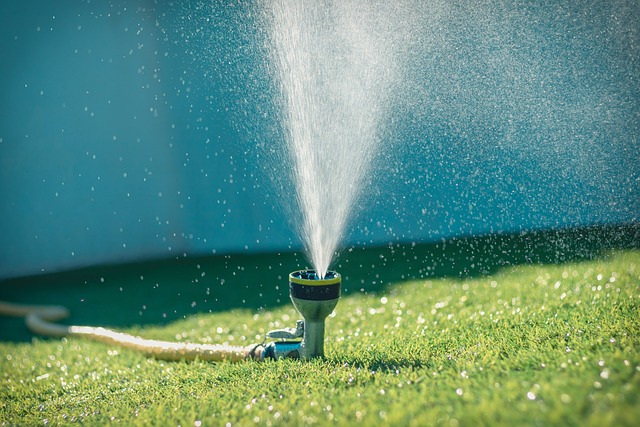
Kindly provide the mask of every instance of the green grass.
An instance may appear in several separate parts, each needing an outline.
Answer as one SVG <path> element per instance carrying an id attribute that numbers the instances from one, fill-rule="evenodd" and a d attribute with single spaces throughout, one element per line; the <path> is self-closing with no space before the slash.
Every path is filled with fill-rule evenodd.
<path id="1" fill-rule="evenodd" d="M 293 360 L 259 363 L 219 364 L 157 361 L 125 349 L 75 339 L 35 339 L 31 342 L 0 342 L 0 425 L 37 425 L 82 422 L 91 425 L 118 423 L 125 425 L 328 425 L 492 425 L 633 426 L 640 418 L 640 250 L 628 249 L 603 254 L 596 259 L 555 264 L 513 266 L 466 278 L 444 277 L 398 283 L 370 292 L 345 294 L 327 323 L 326 360 L 307 363 Z M 261 340 L 267 330 L 294 324 L 298 316 L 289 304 L 262 309 L 238 308 L 207 314 L 194 314 L 165 325 L 128 326 L 124 330 L 151 338 L 220 342 L 245 345 Z"/>

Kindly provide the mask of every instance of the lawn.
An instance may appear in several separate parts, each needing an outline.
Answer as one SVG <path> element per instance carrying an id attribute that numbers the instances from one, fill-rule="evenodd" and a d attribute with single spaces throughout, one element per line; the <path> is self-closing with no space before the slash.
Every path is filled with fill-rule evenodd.
<path id="1" fill-rule="evenodd" d="M 522 259 L 468 274 L 425 274 L 419 279 L 405 272 L 396 273 L 410 279 L 380 284 L 368 276 L 363 285 L 357 278 L 362 259 L 343 257 L 337 266 L 344 276 L 345 294 L 327 321 L 325 359 L 308 362 L 289 360 L 238 363 L 162 362 L 134 352 L 76 338 L 52 339 L 8 335 L 0 343 L 0 425 L 92 424 L 208 426 L 213 425 L 416 425 L 490 425 L 635 426 L 640 418 L 640 254 L 639 248 L 603 249 L 590 256 L 573 256 L 553 262 L 530 262 Z M 140 322 L 104 316 L 119 329 L 150 338 L 245 345 L 262 340 L 267 330 L 295 324 L 298 315 L 286 300 L 286 282 L 272 296 L 265 285 L 260 292 L 263 306 L 240 296 L 248 292 L 243 286 L 235 290 L 227 279 L 225 284 L 238 303 L 225 308 L 163 316 L 164 321 L 151 321 L 135 310 Z M 97 283 L 117 282 L 116 277 L 95 268 L 82 277 L 95 276 Z M 74 309 L 81 310 L 97 285 L 85 279 L 84 296 Z M 22 299 L 43 302 L 42 289 L 36 287 Z M 7 290 L 14 282 L 4 282 L 3 298 L 19 295 Z M 51 302 L 80 299 L 77 294 L 68 293 Z M 284 269 L 300 259 L 283 256 Z M 93 324 L 98 324 L 102 312 L 92 310 Z M 397 264 L 383 261 L 377 268 L 397 268 Z M 206 261 L 193 261 L 199 271 L 207 269 Z M 116 304 L 100 308 L 106 313 L 119 310 Z M 286 278 L 288 270 L 277 272 Z M 154 299 L 148 289 L 145 298 Z"/>

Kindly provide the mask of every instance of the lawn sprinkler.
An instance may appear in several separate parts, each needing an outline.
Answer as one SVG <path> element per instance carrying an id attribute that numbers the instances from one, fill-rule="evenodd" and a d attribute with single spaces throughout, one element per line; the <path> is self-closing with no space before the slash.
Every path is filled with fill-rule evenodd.
<path id="1" fill-rule="evenodd" d="M 303 333 L 299 356 L 303 359 L 310 359 L 318 357 L 324 357 L 324 342 L 325 320 L 332 312 L 336 306 L 340 297 L 341 285 L 341 275 L 334 271 L 328 271 L 324 278 L 320 278 L 314 270 L 300 270 L 289 274 L 289 281 L 290 297 L 296 309 L 304 319 L 303 324 Z"/>
<path id="2" fill-rule="evenodd" d="M 100 327 L 62 325 L 55 322 L 69 315 L 68 309 L 60 306 L 23 305 L 0 301 L 0 315 L 25 317 L 28 328 L 35 334 L 57 337 L 68 336 L 77 336 L 139 351 L 157 359 L 174 360 L 231 361 L 276 359 L 283 358 L 299 358 L 307 360 L 324 356 L 324 339 L 325 319 L 333 310 L 337 304 L 340 296 L 341 277 L 336 271 L 328 271 L 324 278 L 320 278 L 314 270 L 300 270 L 289 274 L 290 296 L 294 306 L 305 320 L 298 320 L 296 327 L 269 331 L 263 342 L 244 347 L 215 344 L 200 344 L 184 342 L 172 342 L 146 339 Z M 267 343 L 267 339 L 274 340 Z"/>
<path id="3" fill-rule="evenodd" d="M 340 297 L 341 285 L 341 275 L 334 271 L 328 271 L 323 279 L 319 278 L 315 270 L 301 270 L 293 272 L 289 275 L 289 283 L 290 297 L 296 309 L 305 320 L 298 320 L 296 327 L 274 330 L 267 333 L 266 338 L 277 340 L 267 344 L 260 344 L 251 352 L 254 358 L 260 360 L 286 358 L 299 358 L 306 360 L 324 357 L 324 341 L 325 319 L 333 310 L 336 306 Z"/>

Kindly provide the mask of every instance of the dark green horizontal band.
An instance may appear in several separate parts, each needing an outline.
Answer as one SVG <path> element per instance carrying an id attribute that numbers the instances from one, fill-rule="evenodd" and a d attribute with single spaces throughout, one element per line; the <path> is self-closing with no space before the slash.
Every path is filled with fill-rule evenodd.
<path id="1" fill-rule="evenodd" d="M 341 284 L 339 283 L 321 286 L 314 285 L 312 286 L 298 284 L 300 283 L 290 282 L 290 294 L 292 297 L 305 300 L 320 301 L 335 299 L 340 298 L 340 292 Z"/>

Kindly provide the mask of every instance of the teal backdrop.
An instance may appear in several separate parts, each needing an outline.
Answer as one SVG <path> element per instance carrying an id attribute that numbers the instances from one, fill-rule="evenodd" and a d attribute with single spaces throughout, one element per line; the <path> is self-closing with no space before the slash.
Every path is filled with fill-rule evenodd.
<path id="1" fill-rule="evenodd" d="M 292 201 L 291 191 L 270 186 L 267 169 L 287 166 L 260 164 L 259 149 L 280 143 L 273 114 L 272 89 L 259 48 L 251 45 L 261 34 L 249 4 L 232 1 L 2 1 L 0 7 L 0 279 L 98 264 L 177 256 L 300 249 L 299 238 L 276 206 Z M 345 239 L 345 245 L 382 245 L 392 242 L 428 242 L 450 237 L 579 227 L 592 225 L 637 223 L 640 212 L 640 7 L 636 1 L 560 1 L 538 6 L 529 2 L 404 2 L 416 7 L 415 36 L 402 47 L 404 74 L 398 83 L 384 127 L 384 149 Z"/>

